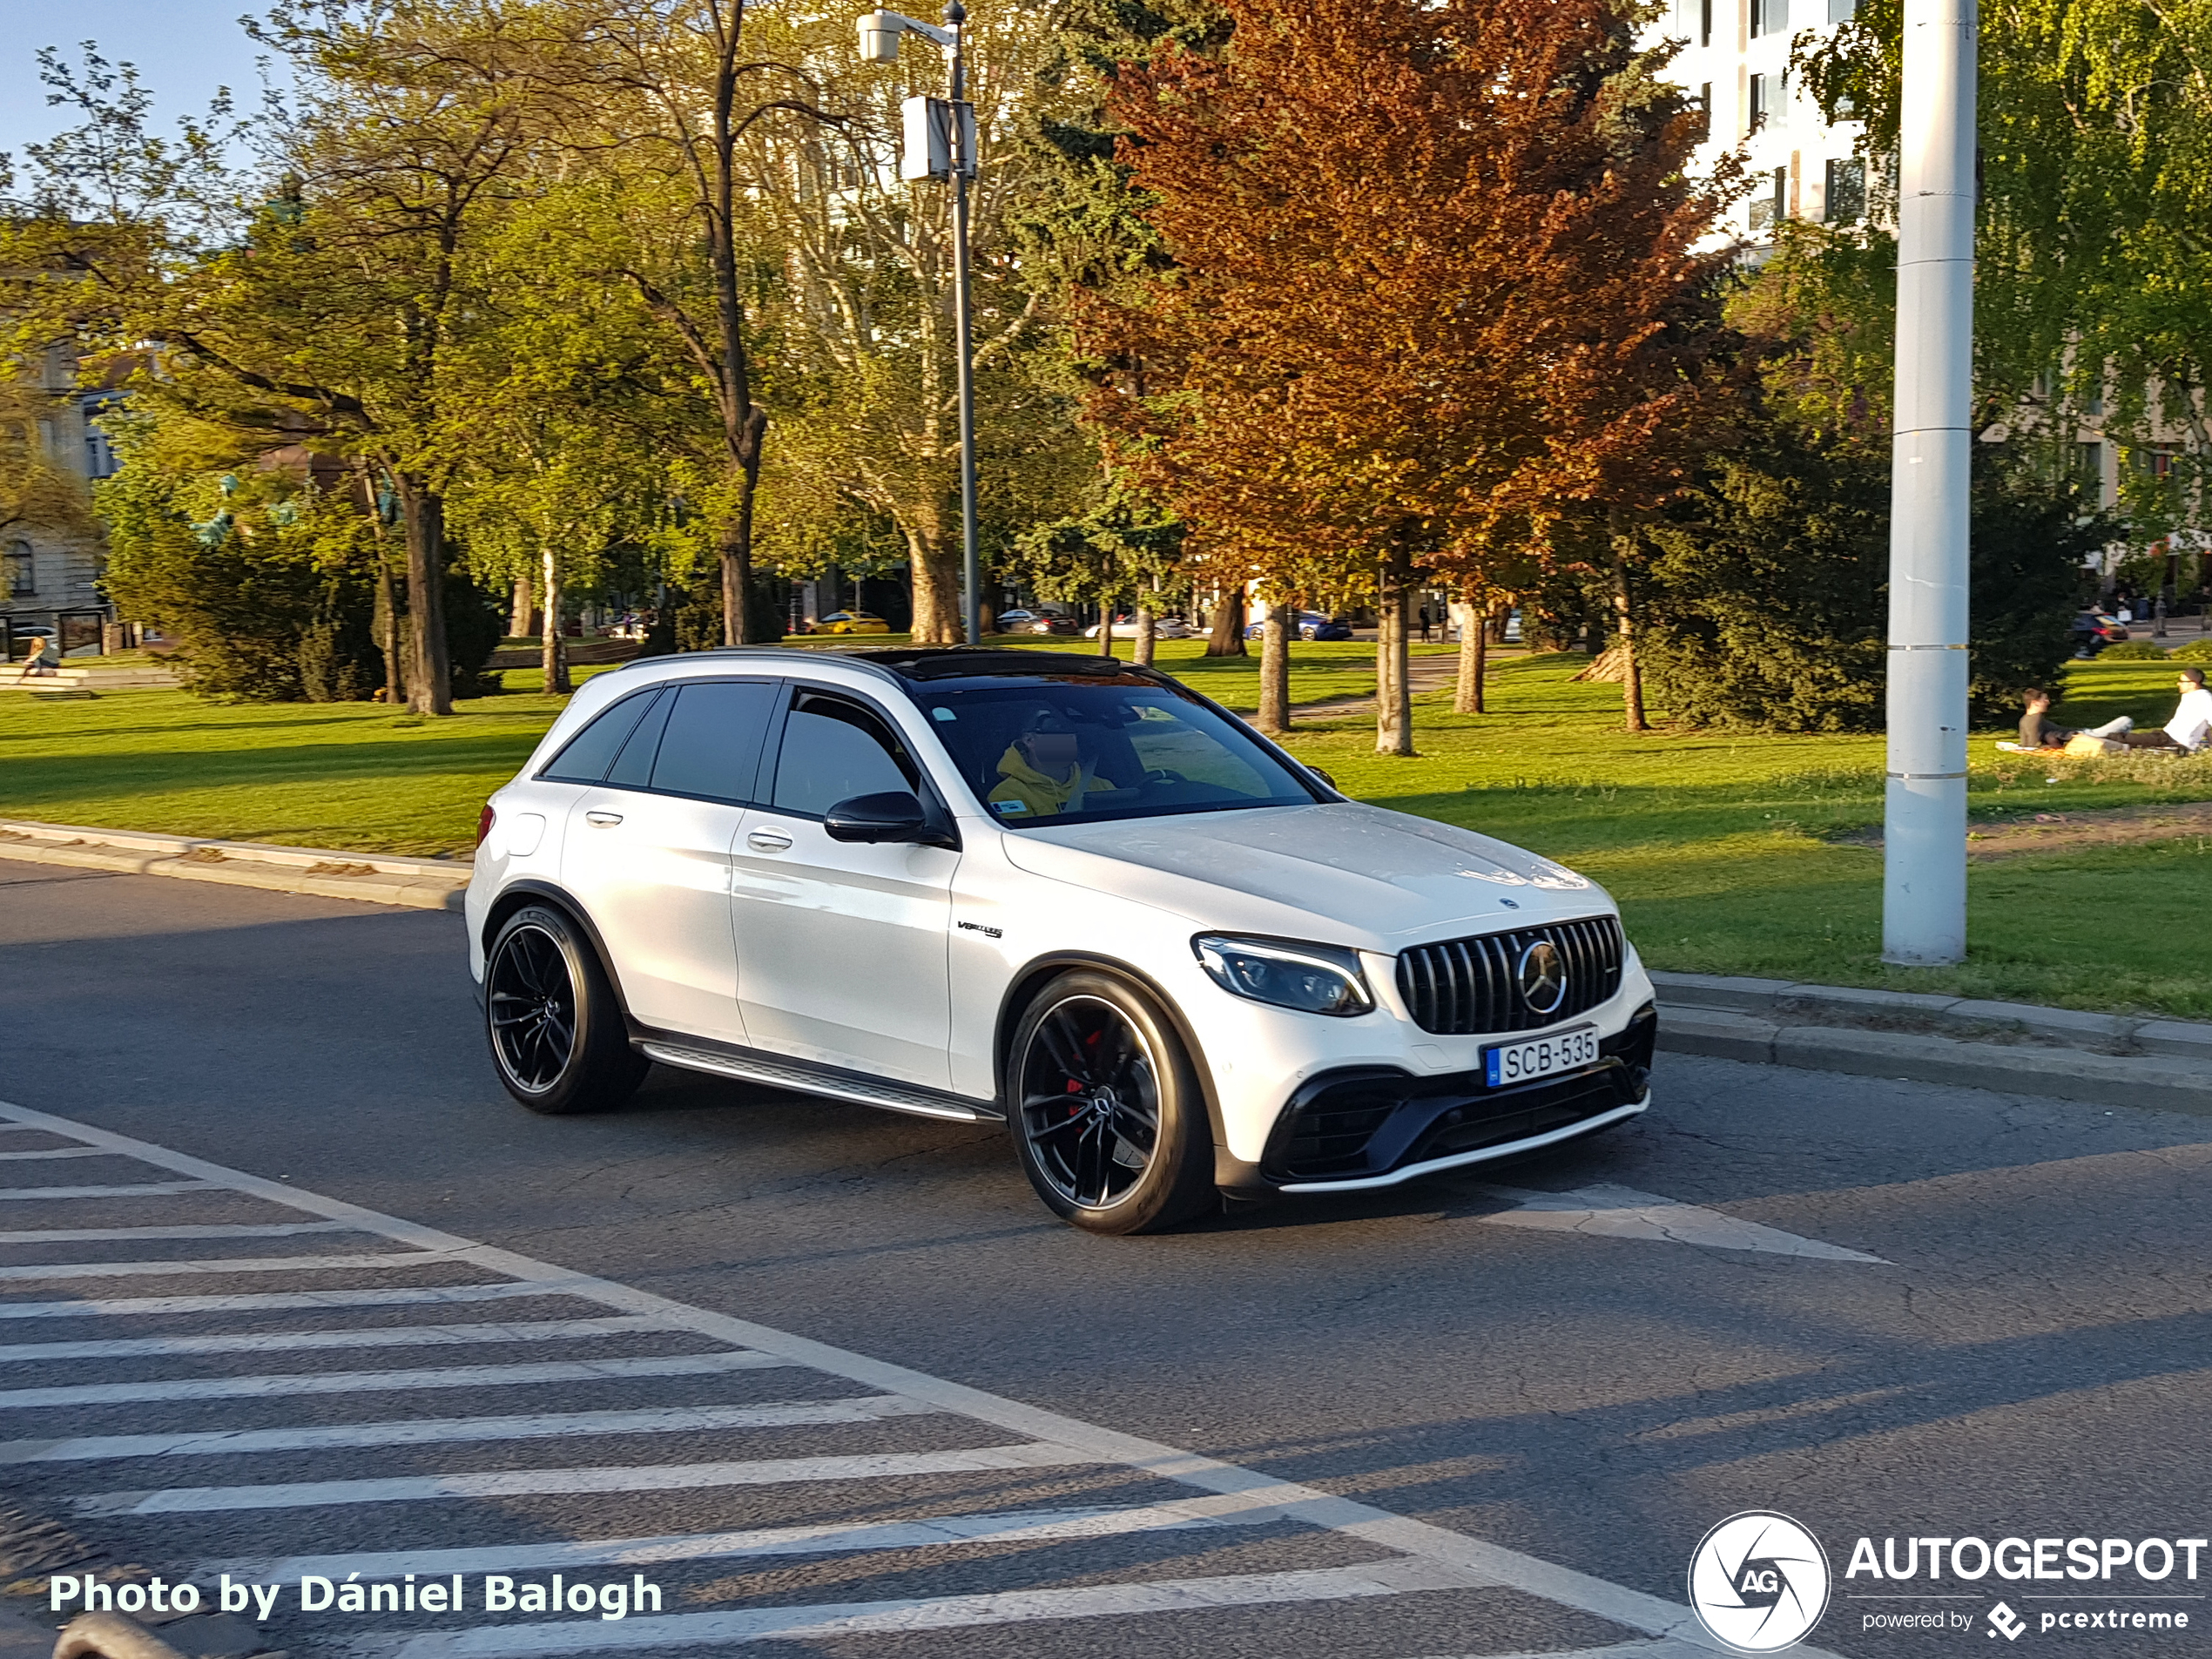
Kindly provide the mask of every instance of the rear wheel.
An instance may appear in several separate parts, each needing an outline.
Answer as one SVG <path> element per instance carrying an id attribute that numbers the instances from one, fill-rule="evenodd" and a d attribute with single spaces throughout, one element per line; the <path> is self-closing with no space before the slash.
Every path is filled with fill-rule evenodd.
<path id="1" fill-rule="evenodd" d="M 1013 1036 L 1008 1076 L 1013 1109 L 1008 1116 L 1023 1170 L 1048 1206 L 1075 1226 L 1102 1234 L 1128 1234 L 1164 1229 L 1213 1206 L 1215 1199 L 1206 1111 L 1189 1056 L 1149 995 L 1116 976 L 1085 969 L 1063 974 L 1049 983 L 1028 1008 Z"/>
<path id="2" fill-rule="evenodd" d="M 488 1038 L 502 1082 L 513 1097 L 534 1111 L 554 1116 L 608 1109 L 623 1103 L 641 1082 L 651 1062 L 630 1048 L 621 1011 L 610 983 L 592 948 L 569 917 L 549 907 L 529 905 L 504 921 L 488 952 L 485 983 Z"/>

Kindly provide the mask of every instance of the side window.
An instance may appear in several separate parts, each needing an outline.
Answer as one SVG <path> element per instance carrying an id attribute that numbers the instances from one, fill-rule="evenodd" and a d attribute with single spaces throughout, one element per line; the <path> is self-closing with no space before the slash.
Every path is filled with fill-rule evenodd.
<path id="1" fill-rule="evenodd" d="M 606 775 L 608 784 L 637 789 L 648 786 L 662 735 L 678 694 L 674 688 L 664 688 L 661 697 L 635 727 Z"/>
<path id="2" fill-rule="evenodd" d="M 658 688 L 651 688 L 621 700 L 587 725 L 540 774 L 543 779 L 577 783 L 597 783 L 604 778 L 610 765 L 640 718 L 658 694 Z"/>
<path id="3" fill-rule="evenodd" d="M 658 790 L 737 803 L 752 800 L 760 752 L 779 686 L 776 681 L 698 681 L 682 685 L 673 700 L 651 772 L 651 786 Z"/>
<path id="4" fill-rule="evenodd" d="M 798 691 L 784 730 L 772 800 L 777 809 L 822 817 L 834 803 L 859 795 L 918 789 L 921 774 L 902 743 L 878 716 L 860 705 L 824 693 Z"/>

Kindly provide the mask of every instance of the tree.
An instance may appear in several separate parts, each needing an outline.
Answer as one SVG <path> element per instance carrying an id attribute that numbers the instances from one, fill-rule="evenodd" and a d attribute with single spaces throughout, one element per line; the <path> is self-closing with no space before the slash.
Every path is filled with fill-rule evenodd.
<path id="1" fill-rule="evenodd" d="M 1450 563 L 1516 518 L 1544 523 L 1573 502 L 1642 501 L 1676 462 L 1655 459 L 1701 404 L 1694 344 L 1669 332 L 1668 315 L 1712 262 L 1691 251 L 1717 204 L 1683 173 L 1696 128 L 1681 99 L 1653 84 L 1623 16 L 1602 0 L 1445 0 L 1445 3 L 1232 0 L 1231 44 L 1220 62 L 1171 52 L 1117 87 L 1112 110 L 1131 135 L 1122 146 L 1175 266 L 1134 299 L 1102 294 L 1084 319 L 1123 374 L 1090 408 L 1185 518 L 1203 554 L 1264 569 L 1312 563 L 1372 591 L 1382 619 L 1378 653 L 1378 750 L 1412 752 L 1406 619 L 1419 570 Z"/>
<path id="2" fill-rule="evenodd" d="M 91 529 L 90 501 L 78 475 L 57 460 L 51 435 L 66 398 L 21 377 L 0 381 L 0 536 L 30 527 L 63 533 L 84 531 Z"/>

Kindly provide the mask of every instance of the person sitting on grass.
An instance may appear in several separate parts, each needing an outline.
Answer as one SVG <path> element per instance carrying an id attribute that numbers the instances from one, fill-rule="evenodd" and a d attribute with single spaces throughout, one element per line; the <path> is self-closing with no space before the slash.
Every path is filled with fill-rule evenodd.
<path id="1" fill-rule="evenodd" d="M 2176 685 L 2180 695 L 2175 714 L 2164 728 L 2155 732 L 2134 733 L 2123 739 L 2130 747 L 2197 752 L 2204 749 L 2212 732 L 2212 691 L 2206 689 L 2204 671 L 2193 665 L 2179 670 Z"/>
<path id="2" fill-rule="evenodd" d="M 988 797 L 994 811 L 1002 817 L 1042 817 L 1082 811 L 1087 790 L 1115 790 L 1118 786 L 1097 773 L 1092 764 L 1083 759 L 1076 728 L 1058 711 L 1047 706 L 1033 713 L 998 764 L 1001 780 Z"/>
<path id="3" fill-rule="evenodd" d="M 2047 718 L 2052 701 L 2048 691 L 2031 686 L 2025 693 L 2026 711 L 2020 724 L 2019 748 L 2023 751 L 2062 750 L 2074 737 L 2087 736 L 2102 738 L 2120 738 L 2132 730 L 2132 718 L 2124 715 L 2095 728 L 2074 729 L 2057 725 Z"/>

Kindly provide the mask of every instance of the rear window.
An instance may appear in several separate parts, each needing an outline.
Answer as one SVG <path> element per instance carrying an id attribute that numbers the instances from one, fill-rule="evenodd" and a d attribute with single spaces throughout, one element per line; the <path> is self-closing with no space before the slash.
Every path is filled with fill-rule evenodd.
<path id="1" fill-rule="evenodd" d="M 667 717 L 651 775 L 654 790 L 738 803 L 752 800 L 764 736 L 775 705 L 776 681 L 699 681 L 681 685 Z"/>
<path id="2" fill-rule="evenodd" d="M 539 775 L 548 779 L 581 783 L 597 783 L 604 779 L 610 765 L 642 716 L 660 692 L 656 686 L 623 698 L 588 724 Z"/>

